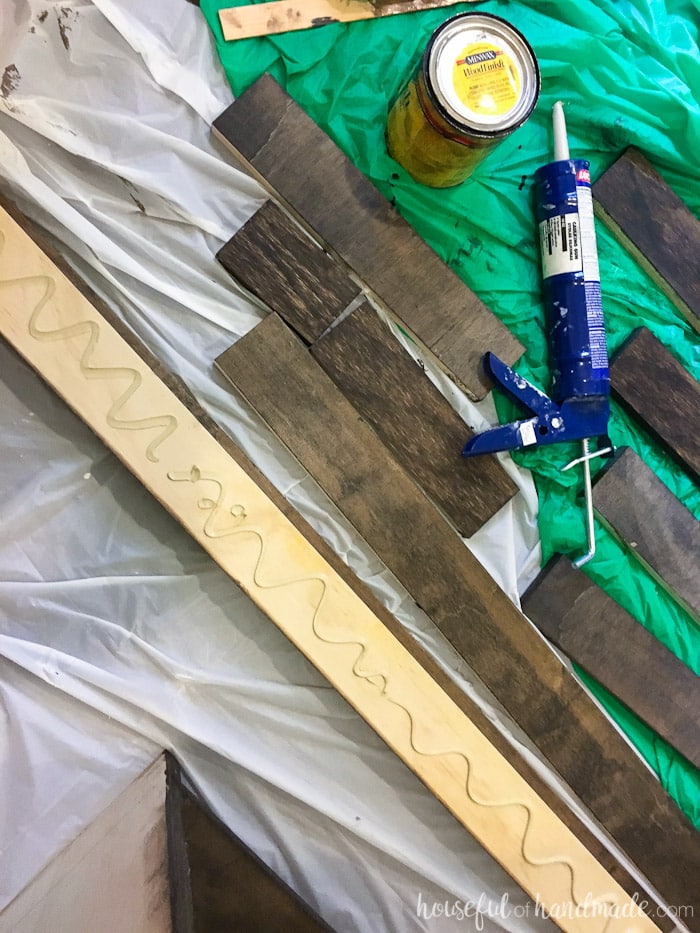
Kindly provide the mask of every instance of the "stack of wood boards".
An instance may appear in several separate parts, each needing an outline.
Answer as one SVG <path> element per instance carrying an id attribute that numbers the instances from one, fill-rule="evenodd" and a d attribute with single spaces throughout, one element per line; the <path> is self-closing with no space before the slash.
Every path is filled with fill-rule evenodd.
<path id="1" fill-rule="evenodd" d="M 87 422 L 189 532 L 309 658 L 442 801 L 545 909 L 558 904 L 580 905 L 582 895 L 604 900 L 619 917 L 625 917 L 631 899 L 599 861 L 477 728 L 392 630 L 355 580 L 352 584 L 316 549 L 241 463 L 204 423 L 145 361 L 149 358 L 133 337 L 126 341 L 98 309 L 99 299 L 75 285 L 6 212 L 1 215 L 0 279 L 3 283 L 0 323 L 3 334 Z M 661 838 L 655 830 L 656 853 L 675 851 L 674 872 L 655 872 L 665 889 L 695 875 L 700 862 L 689 827 L 584 694 L 576 692 L 567 684 L 567 705 L 581 715 L 607 752 L 606 762 L 651 817 L 670 827 Z M 613 801 L 615 782 L 604 782 L 604 791 L 618 823 L 637 837 L 647 824 L 635 825 L 629 811 L 621 817 L 622 794 Z M 577 916 L 563 918 L 563 929 L 586 929 Z M 641 916 L 634 923 L 639 930 L 654 929 L 651 919 Z M 601 755 L 588 778 L 600 776 Z"/>
<path id="2" fill-rule="evenodd" d="M 270 316 L 217 360 L 217 366 L 294 454 L 557 769 L 623 846 L 659 885 L 659 868 L 620 825 L 620 810 L 612 818 L 609 793 L 629 764 L 622 755 L 610 771 L 610 752 L 601 747 L 600 723 L 593 724 L 582 710 L 589 702 L 566 671 L 533 635 L 526 621 L 496 587 L 417 487 L 414 463 L 404 456 L 399 466 L 390 438 L 379 439 L 359 418 L 366 378 L 350 378 L 342 354 L 375 337 L 376 319 L 349 286 L 327 314 L 309 330 L 309 316 L 314 316 L 314 285 L 308 299 L 300 292 L 292 296 L 295 269 L 304 264 L 304 290 L 309 269 L 327 262 L 273 205 L 230 240 L 219 257 L 226 267 L 280 316 Z M 377 254 L 368 259 L 367 245 L 357 231 L 373 229 L 387 210 L 371 187 L 275 83 L 266 77 L 257 82 L 214 123 L 217 134 L 255 173 L 266 187 L 334 257 L 341 256 L 374 298 L 382 296 Z M 337 223 L 319 213 L 323 198 L 314 178 L 295 170 L 310 139 L 316 140 L 321 156 L 323 184 L 335 185 L 341 167 L 352 179 L 343 185 Z M 279 220 L 286 257 L 313 253 L 310 263 L 282 260 L 288 272 L 272 269 L 266 250 L 264 228 Z M 381 425 L 370 409 L 362 414 L 381 436 Z M 337 340 L 338 349 L 332 356 L 323 347 Z M 698 837 L 693 833 L 687 839 L 695 849 Z M 274 232 L 272 242 L 279 248 L 281 238 Z M 361 221 L 352 214 L 362 204 Z M 336 214 L 335 199 L 326 212 Z M 343 330 L 346 320 L 358 325 Z M 303 337 L 301 341 L 281 320 Z M 375 398 L 375 412 L 383 406 Z"/>

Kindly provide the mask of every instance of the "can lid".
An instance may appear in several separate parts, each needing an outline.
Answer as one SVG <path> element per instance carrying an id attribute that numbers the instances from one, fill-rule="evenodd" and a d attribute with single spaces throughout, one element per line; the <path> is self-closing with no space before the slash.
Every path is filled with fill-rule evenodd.
<path id="1" fill-rule="evenodd" d="M 466 13 L 448 19 L 433 35 L 427 48 L 423 66 L 428 85 L 437 104 L 447 119 L 468 131 L 489 136 L 512 131 L 525 121 L 534 107 L 539 91 L 539 70 L 532 48 L 520 32 L 501 18 L 488 14 Z"/>

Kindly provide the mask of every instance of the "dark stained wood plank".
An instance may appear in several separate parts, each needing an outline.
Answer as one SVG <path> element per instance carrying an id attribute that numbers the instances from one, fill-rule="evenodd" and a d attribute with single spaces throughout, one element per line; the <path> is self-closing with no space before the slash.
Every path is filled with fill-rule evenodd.
<path id="1" fill-rule="evenodd" d="M 190 904 L 191 916 L 183 921 L 174 913 L 173 921 L 174 933 L 227 933 L 231 931 L 258 933 L 277 933 L 283 929 L 302 933 L 328 933 L 332 929 L 237 836 L 222 823 L 199 798 L 183 786 L 180 769 L 173 757 L 168 755 L 166 812 L 171 873 L 170 884 L 177 889 L 174 894 Z"/>
<path id="2" fill-rule="evenodd" d="M 350 314 L 311 347 L 312 354 L 404 468 L 444 512 L 463 535 L 472 535 L 516 493 L 516 487 L 494 457 L 464 459 L 460 450 L 472 433 L 435 386 L 389 331 L 372 308 L 365 303 Z"/>
<path id="3" fill-rule="evenodd" d="M 700 385 L 650 331 L 643 327 L 635 330 L 611 361 L 611 388 L 615 398 L 641 420 L 649 432 L 680 464 L 696 482 L 700 482 Z"/>
<path id="4" fill-rule="evenodd" d="M 630 251 L 655 282 L 674 303 L 696 331 L 700 332 L 700 223 L 682 201 L 638 150 L 630 148 L 601 177 L 593 186 L 596 213 Z"/>
<path id="5" fill-rule="evenodd" d="M 217 258 L 230 274 L 273 310 L 280 314 L 291 327 L 309 343 L 315 342 L 361 291 L 336 261 L 332 259 L 293 222 L 288 214 L 272 201 L 268 201 L 217 253 Z"/>
<path id="6" fill-rule="evenodd" d="M 565 557 L 557 557 L 549 564 L 526 593 L 522 602 L 524 611 L 544 634 L 694 765 L 700 768 L 700 678 L 580 570 L 575 569 Z"/>
<path id="7" fill-rule="evenodd" d="M 700 524 L 692 514 L 631 448 L 625 448 L 595 482 L 593 493 L 594 506 L 602 517 L 614 530 L 642 559 L 671 591 L 700 617 Z"/>
<path id="8" fill-rule="evenodd" d="M 106 302 L 89 287 L 40 229 L 18 210 L 13 203 L 0 196 L 0 206 L 9 212 L 48 256 L 99 311 L 210 433 L 226 450 L 342 579 L 362 600 L 450 698 L 472 721 L 570 828 L 629 894 L 639 894 L 638 901 L 647 901 L 648 897 L 631 874 L 572 811 L 530 765 L 512 746 L 492 722 L 376 597 L 243 452 L 240 448 L 200 405 L 182 379 L 171 372 L 162 363 L 123 322 Z M 623 779 L 630 770 L 630 786 L 639 793 L 640 807 L 650 807 L 650 813 L 658 814 L 669 834 L 669 847 L 678 846 L 679 881 L 697 872 L 696 864 L 700 861 L 688 844 L 688 822 L 624 744 L 619 751 Z M 659 926 L 670 933 L 675 927 L 673 923 L 656 917 L 652 901 L 649 910 Z M 667 899 L 676 904 L 674 891 L 668 890 Z M 632 824 L 625 832 L 634 832 Z"/>
<path id="9" fill-rule="evenodd" d="M 635 753 L 450 528 L 304 348 L 278 317 L 272 314 L 217 359 L 217 365 L 307 469 L 473 669 L 573 790 L 669 902 L 700 904 L 696 882 L 700 868 L 700 835 L 685 820 Z"/>
<path id="10" fill-rule="evenodd" d="M 507 362 L 514 363 L 524 350 L 517 340 L 408 224 L 342 152 L 269 75 L 264 75 L 235 101 L 213 124 L 213 131 L 307 227 L 319 237 L 327 249 L 342 259 L 384 306 L 474 398 L 483 398 L 489 386 L 482 362 L 483 354 L 490 349 Z"/>

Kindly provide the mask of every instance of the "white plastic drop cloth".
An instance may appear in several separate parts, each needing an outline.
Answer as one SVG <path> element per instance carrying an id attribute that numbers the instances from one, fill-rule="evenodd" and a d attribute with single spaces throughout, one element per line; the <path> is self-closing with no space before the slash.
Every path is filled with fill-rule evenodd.
<path id="1" fill-rule="evenodd" d="M 0 907 L 13 898 L 44 864 L 130 782 L 164 746 L 175 753 L 193 783 L 225 822 L 339 931 L 545 930 L 552 924 L 536 916 L 533 904 L 244 594 L 229 580 L 88 429 L 7 346 L 0 344 L 0 739 Z M 0 186 L 31 217 L 51 233 L 69 260 L 165 364 L 185 380 L 200 401 L 293 504 L 472 695 L 483 694 L 464 665 L 289 454 L 214 372 L 212 360 L 260 320 L 264 312 L 218 265 L 213 254 L 265 200 L 265 194 L 210 140 L 209 122 L 232 101 L 200 12 L 183 0 L 66 0 L 3 0 L 0 11 Z M 522 492 L 468 544 L 514 600 L 538 570 L 536 499 L 530 478 L 507 462 Z M 488 401 L 477 410 L 443 379 L 434 377 L 475 427 L 494 417 Z M 527 754 L 529 746 L 481 696 L 489 714 Z M 460 911 L 466 901 L 481 907 L 478 919 Z"/>

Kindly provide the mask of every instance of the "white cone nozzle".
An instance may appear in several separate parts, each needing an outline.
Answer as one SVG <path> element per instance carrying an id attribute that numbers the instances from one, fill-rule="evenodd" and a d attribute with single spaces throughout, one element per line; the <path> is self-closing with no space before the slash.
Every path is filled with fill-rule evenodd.
<path id="1" fill-rule="evenodd" d="M 562 101 L 557 101 L 553 107 L 554 152 L 554 161 L 565 161 L 570 159 L 566 126 L 564 115 Z"/>

